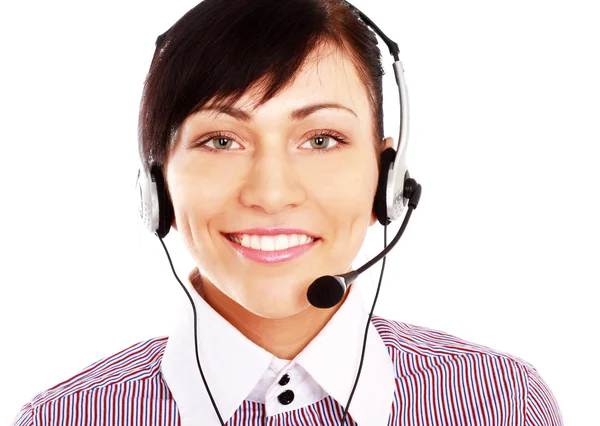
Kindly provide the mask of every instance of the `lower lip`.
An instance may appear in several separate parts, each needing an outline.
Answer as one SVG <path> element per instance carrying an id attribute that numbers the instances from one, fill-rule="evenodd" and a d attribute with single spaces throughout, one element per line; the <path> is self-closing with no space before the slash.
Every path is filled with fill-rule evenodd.
<path id="1" fill-rule="evenodd" d="M 224 236 L 224 237 L 233 247 L 237 252 L 250 260 L 261 263 L 270 264 L 274 264 L 286 262 L 296 259 L 314 247 L 314 246 L 319 240 L 318 238 L 310 243 L 282 250 L 268 251 L 263 251 L 245 247 L 235 242 Z"/>

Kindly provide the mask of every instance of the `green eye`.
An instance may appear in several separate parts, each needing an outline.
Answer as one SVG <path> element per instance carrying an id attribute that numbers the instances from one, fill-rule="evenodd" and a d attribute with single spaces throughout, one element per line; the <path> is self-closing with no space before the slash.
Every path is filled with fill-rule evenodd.
<path id="1" fill-rule="evenodd" d="M 316 152 L 325 154 L 335 150 L 341 149 L 349 143 L 344 136 L 332 130 L 316 130 L 311 133 L 307 142 L 302 145 L 310 144 L 310 146 L 306 146 L 306 149 L 311 149 Z"/>
<path id="2" fill-rule="evenodd" d="M 229 149 L 233 140 L 225 137 L 217 137 L 219 138 L 214 138 L 209 140 L 208 142 L 213 141 L 218 141 L 212 146 L 214 146 L 219 149 Z"/>
<path id="3" fill-rule="evenodd" d="M 200 147 L 208 151 L 220 152 L 224 151 L 237 150 L 241 148 L 241 145 L 234 140 L 234 137 L 228 134 L 220 132 L 218 132 L 211 134 L 207 135 L 204 139 L 196 144 L 196 147 Z M 233 144 L 236 144 L 240 147 L 236 148 L 232 147 Z"/>
<path id="4" fill-rule="evenodd" d="M 328 136 L 318 136 L 310 139 L 311 145 L 313 147 L 317 149 L 319 149 L 328 148 L 332 140 L 332 138 Z M 338 142 L 333 141 L 336 143 Z"/>

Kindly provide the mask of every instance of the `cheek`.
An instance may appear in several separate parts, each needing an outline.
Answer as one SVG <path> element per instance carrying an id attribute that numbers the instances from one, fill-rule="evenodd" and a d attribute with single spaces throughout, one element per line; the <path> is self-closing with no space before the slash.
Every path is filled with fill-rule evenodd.
<path id="1" fill-rule="evenodd" d="M 317 177 L 312 177 L 313 181 L 311 184 L 315 195 L 321 202 L 334 208 L 341 216 L 354 215 L 363 213 L 369 215 L 371 211 L 377 185 L 378 177 L 377 165 L 375 161 L 366 165 L 364 159 L 362 160 L 353 162 L 349 161 L 330 168 L 324 174 L 323 172 Z"/>
<path id="2" fill-rule="evenodd" d="M 224 210 L 224 206 L 231 195 L 227 193 L 227 189 L 233 186 L 228 180 L 232 177 L 216 171 L 201 170 L 201 168 L 193 168 L 188 168 L 172 174 L 169 186 L 177 223 L 180 232 L 197 234 L 207 229 L 207 223 L 217 217 L 221 216 Z"/>

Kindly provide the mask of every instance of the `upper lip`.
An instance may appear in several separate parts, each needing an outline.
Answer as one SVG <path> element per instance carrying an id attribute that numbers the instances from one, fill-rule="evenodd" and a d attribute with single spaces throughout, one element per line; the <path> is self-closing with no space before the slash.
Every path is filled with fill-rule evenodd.
<path id="1" fill-rule="evenodd" d="M 321 237 L 315 234 L 305 230 L 296 228 L 283 228 L 280 227 L 276 228 L 256 228 L 248 229 L 232 232 L 228 232 L 225 234 L 232 235 L 238 234 L 259 235 L 265 235 L 269 236 L 278 235 L 282 235 L 303 234 L 316 239 Z"/>

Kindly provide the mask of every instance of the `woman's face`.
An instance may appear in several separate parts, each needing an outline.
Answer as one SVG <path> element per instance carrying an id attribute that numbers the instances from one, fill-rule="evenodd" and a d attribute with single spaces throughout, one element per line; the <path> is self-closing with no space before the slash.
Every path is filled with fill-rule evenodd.
<path id="1" fill-rule="evenodd" d="M 376 221 L 372 208 L 378 177 L 377 154 L 372 134 L 373 123 L 366 91 L 359 80 L 353 65 L 344 55 L 326 46 L 320 53 L 318 64 L 314 53 L 291 85 L 260 108 L 254 109 L 252 103 L 258 99 L 256 90 L 248 90 L 229 113 L 206 109 L 189 116 L 180 127 L 171 153 L 164 170 L 175 213 L 174 224 L 199 268 L 203 281 L 208 280 L 230 298 L 256 315 L 269 318 L 282 318 L 297 314 L 309 306 L 306 294 L 309 286 L 318 276 L 337 274 L 348 271 L 364 240 L 368 227 Z M 318 237 L 314 242 L 305 244 L 303 239 L 286 235 L 306 234 Z M 275 238 L 259 236 L 262 231 L 274 228 L 295 229 L 275 231 Z M 284 244 L 301 245 L 294 249 L 283 250 Z M 336 104 L 341 107 L 318 108 L 322 104 Z M 389 137 L 385 146 L 393 145 Z M 232 234 L 238 241 L 230 241 Z M 257 248 L 244 248 L 248 244 Z"/>

